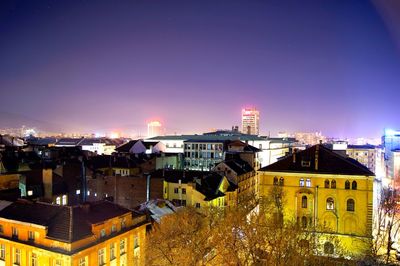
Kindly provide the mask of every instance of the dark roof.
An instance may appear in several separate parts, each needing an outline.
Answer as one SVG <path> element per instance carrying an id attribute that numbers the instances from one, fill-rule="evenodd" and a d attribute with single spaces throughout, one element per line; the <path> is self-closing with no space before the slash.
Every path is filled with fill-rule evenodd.
<path id="1" fill-rule="evenodd" d="M 136 142 L 140 141 L 138 140 L 132 140 L 119 146 L 115 149 L 118 152 L 129 153 L 130 150 Z"/>
<path id="2" fill-rule="evenodd" d="M 241 159 L 237 158 L 235 159 L 227 160 L 222 163 L 224 163 L 230 168 L 238 175 L 242 175 L 253 171 L 255 170 L 245 161 Z"/>
<path id="3" fill-rule="evenodd" d="M 55 145 L 61 145 L 61 146 L 65 145 L 72 146 L 70 145 L 76 146 L 78 145 L 81 140 L 82 142 L 82 138 L 62 138 L 57 141 Z"/>
<path id="4" fill-rule="evenodd" d="M 260 169 L 260 171 L 285 172 L 313 173 L 330 174 L 355 175 L 374 176 L 374 173 L 372 172 L 366 167 L 357 161 L 347 157 L 342 156 L 325 147 L 322 145 L 316 145 L 304 150 L 293 154 L 277 162 Z M 316 156 L 318 163 L 318 169 L 316 169 Z M 308 161 L 311 166 L 305 166 Z"/>
<path id="5" fill-rule="evenodd" d="M 143 143 L 146 148 L 146 149 L 150 149 L 150 148 L 155 146 L 160 142 L 158 141 L 150 141 L 146 142 L 143 142 Z"/>
<path id="6" fill-rule="evenodd" d="M 176 135 L 158 136 L 151 138 L 147 139 L 150 140 L 183 140 L 181 141 L 190 140 L 201 140 L 205 141 L 210 140 L 215 140 L 219 141 L 232 140 L 238 139 L 244 141 L 249 140 L 247 141 L 262 140 L 266 140 L 266 138 L 257 136 L 255 135 L 241 134 L 223 135 L 215 134 L 211 134 L 205 133 L 207 134 L 200 135 L 194 134 L 196 135 Z"/>
<path id="7" fill-rule="evenodd" d="M 79 142 L 79 146 L 86 145 L 93 145 L 95 143 L 105 143 L 107 145 L 115 145 L 112 140 L 105 138 L 84 138 Z"/>
<path id="8" fill-rule="evenodd" d="M 47 237 L 70 243 L 87 237 L 93 234 L 91 230 L 91 225 L 95 224 L 126 214 L 131 213 L 131 211 L 120 206 L 107 201 L 102 201 L 75 206 L 59 206 L 40 202 L 34 203 L 26 201 L 17 201 L 0 211 L 0 217 L 4 218 L 48 227 Z"/>
<path id="9" fill-rule="evenodd" d="M 375 146 L 370 144 L 367 144 L 363 145 L 348 145 L 347 148 L 350 149 L 374 149 L 377 147 Z"/>
<path id="10" fill-rule="evenodd" d="M 188 143 L 186 142 L 193 143 L 224 143 L 225 140 L 208 139 L 187 139 L 189 140 L 185 140 L 184 143 Z"/>
<path id="11" fill-rule="evenodd" d="M 57 139 L 52 137 L 49 137 L 45 138 L 39 138 L 29 139 L 27 140 L 28 144 L 38 146 L 47 146 L 51 144 L 55 144 L 57 141 Z"/>

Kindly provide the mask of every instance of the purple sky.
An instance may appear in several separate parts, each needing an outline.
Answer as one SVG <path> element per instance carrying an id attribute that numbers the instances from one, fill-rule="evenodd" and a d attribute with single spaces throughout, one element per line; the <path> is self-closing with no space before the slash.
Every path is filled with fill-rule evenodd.
<path id="1" fill-rule="evenodd" d="M 260 110 L 261 133 L 275 133 L 282 130 L 320 130 L 326 135 L 340 137 L 378 137 L 384 127 L 400 128 L 399 102 L 400 96 L 400 37 L 399 6 L 393 1 L 370 2 L 365 0 L 298 1 L 56 1 L 0 1 L 0 82 L 1 98 L 0 111 L 27 116 L 39 120 L 60 125 L 60 131 L 78 130 L 88 132 L 102 132 L 116 129 L 145 133 L 145 122 L 152 118 L 160 118 L 165 125 L 168 133 L 200 132 L 215 128 L 229 128 L 233 125 L 240 125 L 241 107 L 254 106 Z"/>

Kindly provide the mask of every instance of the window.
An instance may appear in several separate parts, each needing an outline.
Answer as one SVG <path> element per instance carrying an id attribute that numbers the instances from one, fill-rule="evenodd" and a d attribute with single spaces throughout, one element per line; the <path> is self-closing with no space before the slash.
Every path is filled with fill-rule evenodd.
<path id="1" fill-rule="evenodd" d="M 86 266 L 87 264 L 87 257 L 83 257 L 85 258 L 80 258 L 79 261 L 79 266 Z"/>
<path id="2" fill-rule="evenodd" d="M 186 206 L 186 200 L 182 200 L 181 202 L 181 206 Z"/>
<path id="3" fill-rule="evenodd" d="M 12 237 L 14 238 L 18 238 L 18 229 L 14 227 L 12 227 Z"/>
<path id="4" fill-rule="evenodd" d="M 33 191 L 32 190 L 28 190 L 27 193 L 28 196 L 32 196 L 33 195 Z"/>
<path id="5" fill-rule="evenodd" d="M 200 208 L 201 204 L 200 206 L 200 203 L 196 203 L 195 206 L 196 208 Z"/>
<path id="6" fill-rule="evenodd" d="M 333 244 L 329 242 L 325 242 L 324 247 L 324 253 L 328 255 L 330 255 L 334 253 L 334 246 Z"/>
<path id="7" fill-rule="evenodd" d="M 76 192 L 77 195 L 81 194 L 80 193 L 80 189 L 77 189 Z"/>
<path id="8" fill-rule="evenodd" d="M 121 255 L 125 253 L 125 239 L 122 239 L 120 242 L 120 253 Z"/>
<path id="9" fill-rule="evenodd" d="M 311 179 L 306 179 L 306 187 L 311 187 Z"/>
<path id="10" fill-rule="evenodd" d="M 177 194 L 179 193 L 179 189 L 178 188 L 174 188 L 174 193 Z"/>
<path id="11" fill-rule="evenodd" d="M 14 264 L 19 265 L 20 265 L 21 261 L 21 250 L 17 248 L 15 249 L 14 260 Z"/>
<path id="12" fill-rule="evenodd" d="M 57 205 L 61 205 L 61 198 L 60 197 L 56 197 L 56 203 Z"/>
<path id="13" fill-rule="evenodd" d="M 122 220 L 121 218 L 121 229 L 124 229 L 126 226 L 126 221 L 124 217 Z"/>
<path id="14" fill-rule="evenodd" d="M 273 180 L 273 184 L 276 185 L 278 185 L 278 178 L 275 176 Z"/>
<path id="15" fill-rule="evenodd" d="M 62 197 L 62 205 L 66 205 L 67 203 L 67 197 L 68 196 L 64 195 Z"/>
<path id="16" fill-rule="evenodd" d="M 100 233 L 100 237 L 105 237 L 106 235 L 106 230 L 105 229 L 101 229 Z"/>
<path id="17" fill-rule="evenodd" d="M 336 182 L 337 181 L 333 180 L 331 182 L 331 187 L 332 189 L 336 189 Z"/>
<path id="18" fill-rule="evenodd" d="M 279 185 L 282 186 L 284 185 L 284 179 L 282 176 L 279 180 Z"/>
<path id="19" fill-rule="evenodd" d="M 28 240 L 30 241 L 34 241 L 35 239 L 35 235 L 33 231 L 29 231 L 28 234 Z"/>
<path id="20" fill-rule="evenodd" d="M 117 232 L 116 231 L 116 226 L 114 223 L 111 228 L 111 233 Z"/>
<path id="21" fill-rule="evenodd" d="M 54 263 L 55 266 L 61 266 L 62 264 L 62 263 L 61 259 L 56 259 Z"/>
<path id="22" fill-rule="evenodd" d="M 301 161 L 301 166 L 304 167 L 310 167 L 310 161 Z"/>
<path id="23" fill-rule="evenodd" d="M 325 188 L 329 188 L 330 186 L 330 181 L 329 180 L 325 180 L 324 185 Z"/>
<path id="24" fill-rule="evenodd" d="M 38 266 L 37 258 L 37 254 L 33 253 L 32 252 L 31 259 L 31 266 Z"/>
<path id="25" fill-rule="evenodd" d="M 98 265 L 101 266 L 106 264 L 105 259 L 105 249 L 103 248 L 99 250 L 98 253 Z"/>
<path id="26" fill-rule="evenodd" d="M 3 260 L 4 262 L 5 258 L 5 244 L 0 244 L 0 260 Z"/>
<path id="27" fill-rule="evenodd" d="M 182 188 L 182 194 L 186 194 L 186 188 Z"/>
<path id="28" fill-rule="evenodd" d="M 116 258 L 115 253 L 115 243 L 111 243 L 110 246 L 110 260 L 114 260 Z"/>
<path id="29" fill-rule="evenodd" d="M 354 181 L 352 183 L 352 190 L 357 190 L 357 183 L 358 182 Z"/>
<path id="30" fill-rule="evenodd" d="M 304 187 L 304 180 L 302 177 L 299 182 L 299 185 L 300 187 Z"/>
<path id="31" fill-rule="evenodd" d="M 334 202 L 333 198 L 329 197 L 326 201 L 326 209 L 329 210 L 333 210 L 334 208 Z"/>
<path id="32" fill-rule="evenodd" d="M 138 248 L 139 246 L 139 240 L 138 236 L 135 236 L 134 239 L 134 249 Z"/>
<path id="33" fill-rule="evenodd" d="M 301 220 L 302 222 L 302 228 L 306 228 L 307 226 L 307 219 L 304 215 Z"/>
<path id="34" fill-rule="evenodd" d="M 307 208 L 307 196 L 303 196 L 302 199 L 302 208 Z"/>
<path id="35" fill-rule="evenodd" d="M 354 212 L 355 208 L 355 201 L 352 199 L 348 199 L 347 202 L 347 211 L 351 211 Z"/>
<path id="36" fill-rule="evenodd" d="M 2 226 L 0 223 L 0 234 L 3 234 L 4 232 L 3 224 Z"/>
<path id="37" fill-rule="evenodd" d="M 350 189 L 350 184 L 349 180 L 346 180 L 345 185 L 345 189 Z"/>

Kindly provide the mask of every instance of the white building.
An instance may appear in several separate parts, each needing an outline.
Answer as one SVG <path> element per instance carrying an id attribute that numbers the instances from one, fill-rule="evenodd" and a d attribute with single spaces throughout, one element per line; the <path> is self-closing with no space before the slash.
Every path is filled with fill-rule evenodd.
<path id="1" fill-rule="evenodd" d="M 158 121 L 152 121 L 148 123 L 148 136 L 149 138 L 157 136 L 161 136 L 163 135 L 162 124 Z"/>
<path id="2" fill-rule="evenodd" d="M 255 135 L 259 135 L 259 112 L 257 109 L 253 108 L 244 108 L 246 109 L 242 109 L 242 133 L 246 134 Z"/>

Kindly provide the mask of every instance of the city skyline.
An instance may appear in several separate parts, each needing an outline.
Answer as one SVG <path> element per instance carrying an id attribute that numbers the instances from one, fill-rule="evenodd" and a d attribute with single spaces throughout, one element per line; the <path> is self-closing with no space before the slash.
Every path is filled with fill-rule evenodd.
<path id="1" fill-rule="evenodd" d="M 350 3 L 343 1 L 288 3 L 277 1 L 251 3 L 239 1 L 228 3 L 210 1 L 200 3 L 164 2 L 61 2 L 45 1 L 28 3 L 16 1 L 1 2 L 0 33 L 4 41 L 0 42 L 0 85 L 3 93 L 0 114 L 13 114 L 46 123 L 62 131 L 95 132 L 99 131 L 130 130 L 146 133 L 146 120 L 156 117 L 167 126 L 167 133 L 182 133 L 205 132 L 212 128 L 230 128 L 234 125 L 240 125 L 240 110 L 251 105 L 261 112 L 260 133 L 273 135 L 280 131 L 322 131 L 326 136 L 343 137 L 379 137 L 385 128 L 398 128 L 400 120 L 395 111 L 396 100 L 400 95 L 397 85 L 400 81 L 399 39 L 398 18 L 399 5 L 388 1 L 354 1 Z"/>

